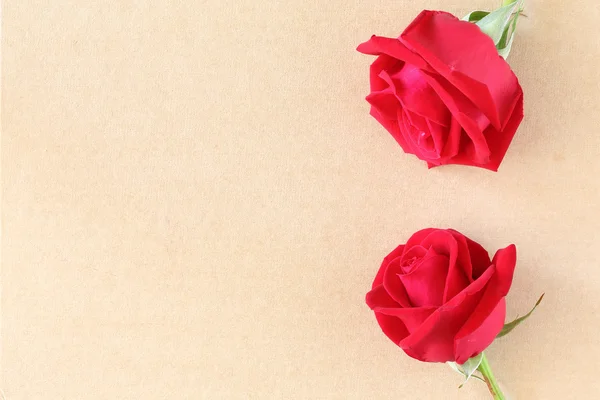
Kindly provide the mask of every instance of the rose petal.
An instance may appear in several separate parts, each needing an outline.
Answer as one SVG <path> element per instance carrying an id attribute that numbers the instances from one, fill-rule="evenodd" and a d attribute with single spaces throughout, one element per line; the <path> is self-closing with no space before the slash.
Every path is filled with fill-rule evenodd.
<path id="1" fill-rule="evenodd" d="M 395 317 L 391 317 L 381 313 L 375 312 L 376 319 L 381 329 L 386 336 L 395 343 L 398 344 L 409 335 L 409 331 L 401 320 Z"/>
<path id="2" fill-rule="evenodd" d="M 433 140 L 436 152 L 440 158 L 443 153 L 444 149 L 446 145 L 446 140 L 448 133 L 448 128 L 438 124 L 431 120 L 427 120 L 428 129 Z M 452 117 L 449 119 L 451 120 L 454 118 Z"/>
<path id="3" fill-rule="evenodd" d="M 388 293 L 383 285 L 378 285 L 366 294 L 365 300 L 369 308 L 373 310 L 377 308 L 388 308 L 401 307 Z"/>
<path id="4" fill-rule="evenodd" d="M 390 263 L 395 259 L 401 256 L 404 252 L 405 245 L 399 245 L 391 252 L 384 258 L 372 285 L 372 289 L 373 288 L 382 284 L 384 275 Z"/>
<path id="5" fill-rule="evenodd" d="M 457 258 L 457 253 L 458 249 L 456 240 L 452 234 L 446 229 L 436 229 L 431 232 L 421 241 L 421 245 L 426 248 L 432 247 L 437 254 L 445 255 L 449 257 L 451 263 L 455 263 Z"/>
<path id="6" fill-rule="evenodd" d="M 491 150 L 490 162 L 482 167 L 495 171 L 497 171 L 520 124 L 523 118 L 523 96 L 521 95 L 518 99 L 513 113 L 511 117 L 501 133 L 490 126 L 484 133 L 489 147 Z"/>
<path id="7" fill-rule="evenodd" d="M 453 117 L 451 122 L 451 126 L 446 143 L 442 156 L 446 158 L 450 158 L 456 155 L 459 151 L 459 147 L 462 134 L 462 128 L 457 120 Z"/>
<path id="8" fill-rule="evenodd" d="M 421 361 L 434 362 L 440 362 L 455 361 L 454 352 L 454 339 L 457 333 L 467 320 L 481 299 L 484 289 L 495 272 L 495 267 L 492 267 L 465 289 L 446 304 L 439 308 L 414 332 L 401 341 L 399 345 L 403 348 L 408 355 Z"/>
<path id="9" fill-rule="evenodd" d="M 425 228 L 414 233 L 408 240 L 405 246 L 404 252 L 410 250 L 413 246 L 417 245 L 421 245 L 422 242 L 428 235 L 437 230 L 438 229 L 432 228 Z"/>
<path id="10" fill-rule="evenodd" d="M 409 144 L 407 143 L 402 134 L 397 120 L 391 120 L 384 117 L 376 107 L 372 106 L 370 112 L 371 115 L 388 131 L 401 147 L 405 153 L 414 154 Z"/>
<path id="11" fill-rule="evenodd" d="M 413 307 L 414 303 L 413 304 L 409 297 L 406 288 L 401 280 L 398 276 L 402 268 L 401 258 L 399 257 L 390 262 L 388 268 L 387 268 L 383 278 L 383 285 L 390 296 L 399 304 L 403 307 Z"/>
<path id="12" fill-rule="evenodd" d="M 490 159 L 490 151 L 482 131 L 489 126 L 489 120 L 475 108 L 471 102 L 441 77 L 430 74 L 425 74 L 431 87 L 435 90 L 452 114 L 471 140 L 471 144 L 463 145 L 460 149 L 459 155 L 471 161 L 471 165 L 488 163 Z"/>
<path id="13" fill-rule="evenodd" d="M 384 71 L 381 71 L 379 75 L 380 79 L 386 83 L 390 89 L 392 93 L 396 96 L 398 102 L 401 103 L 401 101 L 398 97 L 397 91 L 396 84 L 387 71 L 383 70 Z"/>
<path id="14" fill-rule="evenodd" d="M 399 275 L 400 273 L 404 274 L 410 272 L 413 267 L 415 262 L 423 258 L 427 255 L 428 250 L 422 246 L 418 245 L 412 247 L 404 252 L 400 258 L 399 267 L 396 271 Z"/>
<path id="15" fill-rule="evenodd" d="M 408 48 L 419 54 L 426 62 L 462 92 L 482 110 L 497 129 L 501 129 L 510 116 L 510 106 L 518 93 L 519 85 L 515 75 L 504 59 L 498 55 L 494 42 L 474 24 L 460 20 L 448 13 L 435 11 L 423 11 L 406 29 L 399 39 Z"/>
<path id="16" fill-rule="evenodd" d="M 407 125 L 403 127 L 404 136 L 408 137 L 408 141 L 415 150 L 415 154 L 421 159 L 426 160 L 435 160 L 439 159 L 439 155 L 436 150 L 433 140 L 429 132 L 419 129 L 419 127 L 412 125 Z M 406 110 L 406 117 L 410 116 L 410 112 Z"/>
<path id="17" fill-rule="evenodd" d="M 371 64 L 370 69 L 370 87 L 372 92 L 381 91 L 385 89 L 389 86 L 387 82 L 380 78 L 380 73 L 383 71 L 394 71 L 400 69 L 404 63 L 393 57 L 389 56 L 385 54 L 382 54 Z"/>
<path id="18" fill-rule="evenodd" d="M 484 273 L 487 268 L 489 268 L 492 263 L 488 252 L 479 244 L 473 241 L 465 236 L 465 238 L 469 251 L 472 267 L 472 278 L 476 279 Z"/>
<path id="19" fill-rule="evenodd" d="M 503 327 L 506 310 L 503 305 L 499 306 L 499 303 L 504 303 L 504 297 L 508 294 L 517 262 L 517 250 L 514 244 L 498 251 L 492 261 L 492 265 L 488 270 L 493 268 L 496 272 L 491 279 L 481 300 L 472 314 L 457 334 L 455 340 L 455 354 L 459 363 L 483 351 L 495 338 Z M 489 318 L 495 312 L 493 319 Z"/>
<path id="20" fill-rule="evenodd" d="M 399 274 L 397 275 L 405 288 L 412 305 L 416 307 L 421 307 L 438 306 L 442 305 L 444 288 L 448 271 L 448 256 L 437 254 L 431 249 L 426 256 L 416 265 L 412 271 L 407 274 Z"/>
<path id="21" fill-rule="evenodd" d="M 507 247 L 496 252 L 491 264 L 496 266 L 497 272 L 496 277 L 497 281 L 493 287 L 494 291 L 503 296 L 507 295 L 513 280 L 514 271 L 516 264 L 516 246 L 512 244 Z"/>
<path id="22" fill-rule="evenodd" d="M 386 308 L 380 307 L 373 310 L 376 312 L 400 319 L 404 324 L 410 333 L 417 330 L 420 326 L 438 307 L 400 308 Z"/>
<path id="23" fill-rule="evenodd" d="M 406 114 L 411 122 L 411 126 L 408 128 L 410 139 L 414 145 L 414 147 L 418 147 L 421 158 L 428 161 L 431 160 L 438 160 L 440 157 L 440 153 L 435 143 L 434 138 L 431 133 L 431 126 L 427 119 L 418 114 L 406 109 Z"/>
<path id="24" fill-rule="evenodd" d="M 481 300 L 472 314 L 457 334 L 455 340 L 455 355 L 459 363 L 482 351 L 491 343 L 503 327 L 505 316 L 505 309 L 503 305 L 499 306 L 499 303 L 504 303 L 504 298 L 508 293 L 511 285 L 516 264 L 516 248 L 513 244 L 504 249 L 498 250 L 492 262 L 492 266 L 488 270 L 493 269 L 495 272 Z M 493 319 L 489 317 L 494 313 Z"/>
<path id="25" fill-rule="evenodd" d="M 445 303 L 452 299 L 456 295 L 466 288 L 471 282 L 468 278 L 463 268 L 458 261 L 455 263 L 450 265 L 449 269 L 443 292 L 443 303 Z"/>
<path id="26" fill-rule="evenodd" d="M 420 159 L 424 159 L 424 157 L 421 153 L 421 150 L 412 138 L 412 132 L 413 128 L 410 121 L 410 118 L 406 109 L 397 110 L 399 130 L 401 133 L 404 142 L 409 150 L 408 151 L 404 150 L 408 153 L 417 155 Z"/>
<path id="27" fill-rule="evenodd" d="M 439 158 L 439 151 L 435 151 L 435 147 L 433 144 L 433 138 L 430 146 L 423 145 L 420 141 L 424 134 L 431 138 L 430 127 L 428 121 L 429 115 L 436 120 L 445 121 L 451 119 L 451 114 L 430 87 L 429 89 L 439 104 L 431 105 L 432 100 L 425 98 L 422 90 L 418 101 L 427 103 L 417 113 L 413 110 L 420 107 L 415 105 L 416 98 L 408 98 L 402 94 L 398 87 L 399 83 L 392 78 L 386 71 L 381 71 L 379 76 L 389 87 L 385 90 L 376 94 L 383 93 L 387 96 L 393 93 L 397 101 L 392 101 L 387 97 L 383 106 L 384 110 L 371 100 L 374 94 L 367 95 L 367 101 L 381 110 L 383 115 L 390 119 L 396 118 L 399 122 L 404 141 L 407 139 L 415 153 L 424 159 L 435 159 Z M 429 112 L 424 109 L 427 107 L 432 108 Z M 396 116 L 391 116 L 394 112 Z"/>
<path id="28" fill-rule="evenodd" d="M 413 112 L 427 119 L 432 120 L 438 124 L 444 126 L 449 126 L 451 116 L 449 111 L 435 92 L 429 85 L 423 75 L 421 69 L 407 63 L 404 67 L 393 73 L 389 73 L 391 81 L 395 82 L 396 94 L 404 106 Z"/>
<path id="29" fill-rule="evenodd" d="M 459 232 L 453 229 L 448 229 L 455 239 L 457 243 L 458 252 L 457 263 L 461 268 L 469 282 L 473 282 L 472 273 L 472 267 L 471 256 L 468 243 L 468 238 Z"/>
<path id="30" fill-rule="evenodd" d="M 428 129 L 427 119 L 418 114 L 411 111 L 408 108 L 406 113 L 409 118 L 411 124 L 416 130 L 420 131 L 424 131 L 428 132 L 429 128 Z"/>
<path id="31" fill-rule="evenodd" d="M 461 125 L 464 131 L 470 139 L 470 143 L 468 143 L 462 148 L 463 152 L 473 164 L 476 164 L 481 166 L 486 165 L 490 162 L 491 154 L 486 138 L 483 132 L 479 127 L 478 124 L 467 115 L 462 113 L 460 113 L 455 116 Z"/>
<path id="32" fill-rule="evenodd" d="M 468 249 L 465 243 L 459 243 L 456 236 L 461 234 L 452 230 L 437 230 L 426 237 L 422 242 L 423 247 L 431 246 L 438 254 L 444 254 L 448 256 L 448 269 L 443 292 L 443 299 L 442 303 L 445 303 L 468 286 L 471 281 L 469 280 L 470 272 L 470 264 L 468 261 Z M 467 263 L 467 268 L 469 268 L 469 275 L 465 274 L 465 269 L 462 263 Z"/>
<path id="33" fill-rule="evenodd" d="M 391 113 L 396 113 L 396 118 L 399 124 L 402 142 L 408 144 L 413 153 L 422 159 L 426 160 L 440 158 L 434 148 L 432 139 L 430 144 L 421 142 L 424 136 L 430 137 L 428 129 L 427 120 L 420 115 L 412 112 L 406 108 L 400 95 L 398 94 L 396 84 L 386 71 L 382 71 L 380 74 L 381 79 L 385 81 L 390 87 L 385 92 L 386 96 L 394 92 L 395 98 L 395 102 L 388 98 L 382 104 L 383 109 L 379 107 L 375 101 L 380 101 L 377 99 L 373 99 L 373 95 L 367 96 L 367 100 L 379 109 L 385 118 L 392 119 Z"/>
<path id="34" fill-rule="evenodd" d="M 381 116 L 389 120 L 395 121 L 397 117 L 397 111 L 400 106 L 399 102 L 394 94 L 391 89 L 387 89 L 379 92 L 373 92 L 368 95 L 366 99 L 370 104 L 378 110 Z"/>
<path id="35" fill-rule="evenodd" d="M 463 134 L 462 128 L 456 118 L 452 117 L 450 127 L 444 147 L 440 154 L 441 154 L 441 158 L 433 162 L 428 163 L 428 167 L 430 168 L 441 165 L 447 164 L 459 153 L 460 147 L 461 138 Z"/>
<path id="36" fill-rule="evenodd" d="M 431 69 L 422 57 L 410 50 L 402 43 L 397 39 L 382 37 L 374 35 L 367 41 L 361 44 L 356 49 L 363 54 L 378 55 L 384 54 L 426 70 L 431 70 Z"/>
<path id="37" fill-rule="evenodd" d="M 503 297 L 489 314 L 484 315 L 484 319 L 482 323 L 468 334 L 455 340 L 455 358 L 457 363 L 461 364 L 465 363 L 468 359 L 477 355 L 486 349 L 494 340 L 503 327 L 506 313 L 506 303 Z"/>

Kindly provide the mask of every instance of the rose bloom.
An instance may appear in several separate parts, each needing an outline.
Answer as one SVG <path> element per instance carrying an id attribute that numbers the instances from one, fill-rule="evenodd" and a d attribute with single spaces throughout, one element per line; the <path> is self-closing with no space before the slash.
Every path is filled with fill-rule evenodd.
<path id="1" fill-rule="evenodd" d="M 523 117 L 523 92 L 515 75 L 508 64 L 499 54 L 492 39 L 481 31 L 475 24 L 460 20 L 448 13 L 437 11 L 423 11 L 405 30 L 397 39 L 375 36 L 357 47 L 358 52 L 379 56 L 372 64 L 370 70 L 371 93 L 366 97 L 371 106 L 371 115 L 388 130 L 406 153 L 414 154 L 432 167 L 447 164 L 460 164 L 480 167 L 496 171 L 500 164 Z"/>
<path id="2" fill-rule="evenodd" d="M 372 309 L 383 332 L 409 356 L 422 361 L 433 362 L 456 362 L 461 364 L 481 352 L 491 344 L 504 325 L 506 309 L 505 298 L 511 285 L 516 261 L 516 247 L 512 245 L 497 251 L 492 261 L 484 248 L 455 230 L 430 228 L 415 232 L 406 243 L 399 246 L 385 257 L 372 285 L 372 289 L 366 296 L 366 303 Z"/>

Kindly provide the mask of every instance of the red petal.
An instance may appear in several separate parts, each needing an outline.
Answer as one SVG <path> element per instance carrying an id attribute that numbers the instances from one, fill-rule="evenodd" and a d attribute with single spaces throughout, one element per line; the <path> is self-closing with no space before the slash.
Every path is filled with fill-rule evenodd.
<path id="1" fill-rule="evenodd" d="M 457 258 L 457 251 L 458 249 L 456 241 L 454 237 L 448 230 L 442 229 L 437 229 L 425 237 L 421 242 L 421 246 L 428 248 L 430 247 L 434 249 L 436 253 L 446 255 L 450 258 L 450 263 L 454 263 Z"/>
<path id="2" fill-rule="evenodd" d="M 497 281 L 494 286 L 494 291 L 503 296 L 507 295 L 513 280 L 514 271 L 516 264 L 516 246 L 512 244 L 507 247 L 496 252 L 491 264 L 496 266 L 497 272 L 496 277 Z"/>
<path id="3" fill-rule="evenodd" d="M 517 100 L 515 108 L 511 117 L 502 132 L 499 132 L 490 126 L 484 133 L 486 137 L 488 145 L 491 150 L 490 162 L 482 167 L 495 171 L 497 171 L 520 124 L 523 118 L 523 98 L 522 93 Z"/>
<path id="4" fill-rule="evenodd" d="M 458 154 L 462 156 L 467 156 L 467 160 L 471 161 L 470 165 L 483 164 L 488 163 L 490 159 L 490 151 L 482 131 L 489 126 L 489 121 L 469 100 L 446 81 L 442 77 L 430 74 L 425 74 L 431 87 L 435 90 L 456 120 L 466 133 L 471 141 L 470 145 L 463 145 Z"/>
<path id="5" fill-rule="evenodd" d="M 404 339 L 409 335 L 409 332 L 401 320 L 395 317 L 391 317 L 381 313 L 375 312 L 376 319 L 381 329 L 385 335 L 397 345 Z"/>
<path id="6" fill-rule="evenodd" d="M 401 35 L 400 40 L 408 48 L 419 54 L 424 60 L 469 98 L 484 112 L 497 129 L 501 129 L 510 116 L 510 108 L 518 94 L 519 84 L 516 77 L 504 59 L 499 56 L 493 41 L 474 24 L 460 20 L 448 13 L 433 11 L 423 11 Z"/>
<path id="7" fill-rule="evenodd" d="M 399 245 L 390 253 L 384 258 L 376 276 L 372 285 L 372 289 L 373 288 L 382 284 L 384 275 L 390 263 L 396 258 L 403 254 L 405 245 Z"/>
<path id="8" fill-rule="evenodd" d="M 398 124 L 398 121 L 389 119 L 384 117 L 376 107 L 372 106 L 370 112 L 371 115 L 387 130 L 402 148 L 406 153 L 414 154 L 410 146 L 403 137 Z"/>
<path id="9" fill-rule="evenodd" d="M 397 258 L 402 256 L 404 253 L 406 249 L 406 245 L 402 244 L 398 246 L 384 258 L 383 263 L 385 263 L 388 265 Z"/>
<path id="10" fill-rule="evenodd" d="M 411 133 L 414 128 L 412 126 L 410 121 L 410 117 L 406 109 L 398 110 L 398 116 L 399 132 L 401 133 L 403 142 L 404 142 L 409 150 L 407 153 L 415 154 L 418 157 L 423 160 L 427 159 L 422 155 L 421 150 L 412 138 L 412 134 Z"/>
<path id="11" fill-rule="evenodd" d="M 513 244 L 498 251 L 494 257 L 492 265 L 488 270 L 496 270 L 480 302 L 468 320 L 456 335 L 455 346 L 455 355 L 460 363 L 484 350 L 491 343 L 503 327 L 505 314 L 504 298 L 508 293 L 511 285 L 516 264 L 516 248 Z M 490 319 L 491 314 L 495 315 Z"/>
<path id="12" fill-rule="evenodd" d="M 458 256 L 457 260 L 461 267 L 467 279 L 471 282 L 472 280 L 472 264 L 470 252 L 468 242 L 467 243 L 468 238 L 459 232 L 453 229 L 448 229 L 455 239 L 457 243 L 458 249 Z"/>
<path id="13" fill-rule="evenodd" d="M 370 93 L 366 98 L 369 103 L 378 110 L 381 116 L 389 120 L 395 121 L 397 118 L 397 111 L 400 106 L 400 104 L 398 100 L 390 88 L 382 91 Z"/>
<path id="14" fill-rule="evenodd" d="M 484 289 L 490 280 L 495 271 L 493 267 L 486 271 L 483 275 L 450 301 L 432 314 L 421 326 L 418 330 L 412 333 L 399 344 L 409 356 L 426 362 L 440 362 L 455 361 L 454 350 L 454 339 L 456 334 L 465 323 L 481 299 Z"/>
<path id="15" fill-rule="evenodd" d="M 476 279 L 484 273 L 487 268 L 489 268 L 492 263 L 488 253 L 481 245 L 465 236 L 470 255 L 473 270 L 472 274 L 472 278 Z"/>
<path id="16" fill-rule="evenodd" d="M 357 51 L 365 54 L 376 55 L 384 54 L 426 70 L 431 70 L 431 69 L 422 57 L 408 49 L 406 46 L 397 39 L 382 37 L 374 35 L 368 41 L 361 44 L 357 47 Z"/>
<path id="17" fill-rule="evenodd" d="M 396 59 L 388 55 L 382 54 L 371 64 L 370 69 L 370 84 L 372 92 L 380 91 L 385 89 L 389 86 L 387 82 L 380 78 L 380 73 L 383 71 L 391 71 L 402 68 L 403 62 Z"/>
<path id="18" fill-rule="evenodd" d="M 437 231 L 440 229 L 432 228 L 427 228 L 416 232 L 410 237 L 405 246 L 405 251 L 407 251 L 412 247 L 416 245 L 421 245 L 422 241 L 430 234 L 433 232 Z"/>
<path id="19" fill-rule="evenodd" d="M 460 242 L 456 239 L 462 234 L 452 230 L 439 230 L 432 233 L 423 240 L 422 245 L 426 247 L 430 245 L 439 254 L 446 254 L 448 257 L 448 270 L 443 291 L 443 299 L 442 303 L 446 303 L 457 294 L 466 288 L 471 281 L 467 278 L 470 276 L 470 265 L 468 257 L 468 250 L 466 243 Z M 468 276 L 466 273 L 465 266 L 468 271 Z"/>
<path id="20" fill-rule="evenodd" d="M 460 147 L 460 142 L 462 134 L 462 128 L 456 118 L 452 117 L 450 128 L 443 151 L 440 153 L 443 158 L 443 163 L 447 162 L 447 160 L 457 155 L 459 151 Z"/>
<path id="21" fill-rule="evenodd" d="M 387 268 L 383 278 L 383 285 L 390 296 L 403 307 L 413 307 L 414 303 L 410 300 L 405 286 L 398 275 L 401 271 L 401 258 L 398 257 L 392 261 Z"/>
<path id="22" fill-rule="evenodd" d="M 424 118 L 407 110 L 404 110 L 405 119 L 403 118 L 403 125 L 402 127 L 405 138 L 407 138 L 407 142 L 415 149 L 415 154 L 419 156 L 422 160 L 439 160 L 439 154 L 435 148 L 435 144 L 431 136 L 427 122 Z M 406 119 L 410 120 L 410 123 L 407 123 Z"/>
<path id="23" fill-rule="evenodd" d="M 405 250 L 400 258 L 399 264 L 399 268 L 396 268 L 396 274 L 402 274 L 409 273 L 413 269 L 413 265 L 415 261 L 422 259 L 427 255 L 428 251 L 429 250 L 420 245 L 417 245 Z"/>
<path id="24" fill-rule="evenodd" d="M 449 268 L 447 277 L 443 293 L 443 303 L 446 303 L 463 290 L 471 283 L 466 274 L 461 264 L 457 262 Z"/>
<path id="25" fill-rule="evenodd" d="M 377 308 L 388 308 L 401 307 L 387 292 L 383 285 L 378 285 L 366 294 L 365 299 L 367 305 L 373 310 Z"/>
<path id="26" fill-rule="evenodd" d="M 431 135 L 435 145 L 436 153 L 441 157 L 443 153 L 446 146 L 446 142 L 448 135 L 449 128 L 440 125 L 436 123 L 431 120 L 427 120 L 428 129 Z M 453 119 L 451 116 L 450 120 L 452 121 Z"/>
<path id="27" fill-rule="evenodd" d="M 449 126 L 451 116 L 448 110 L 439 97 L 427 82 L 422 71 L 418 68 L 409 64 L 407 64 L 396 72 L 389 72 L 390 78 L 395 84 L 396 93 L 404 106 L 413 112 L 425 118 L 432 120 L 440 125 Z"/>
<path id="28" fill-rule="evenodd" d="M 455 340 L 455 358 L 457 363 L 461 364 L 465 363 L 468 359 L 477 355 L 486 349 L 494 340 L 503 327 L 506 313 L 506 303 L 503 297 L 496 305 L 490 313 L 482 316 L 484 319 L 482 323 L 467 334 Z M 476 315 L 477 311 L 473 314 Z"/>
<path id="29" fill-rule="evenodd" d="M 373 311 L 386 315 L 400 319 L 404 324 L 410 333 L 417 330 L 420 326 L 438 307 L 420 307 L 418 308 L 377 308 Z"/>
<path id="30" fill-rule="evenodd" d="M 421 307 L 438 306 L 442 305 L 444 288 L 448 271 L 448 256 L 436 254 L 432 249 L 428 253 L 412 271 L 407 274 L 397 276 L 403 284 L 410 299 L 411 304 L 417 307 Z"/>

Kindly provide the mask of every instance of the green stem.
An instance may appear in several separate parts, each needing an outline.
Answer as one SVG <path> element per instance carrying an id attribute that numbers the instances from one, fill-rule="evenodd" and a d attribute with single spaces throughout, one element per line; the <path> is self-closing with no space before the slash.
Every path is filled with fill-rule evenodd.
<path id="1" fill-rule="evenodd" d="M 515 2 L 516 1 L 518 0 L 503 0 L 502 6 L 506 6 L 511 4 Z"/>
<path id="2" fill-rule="evenodd" d="M 482 374 L 490 392 L 495 400 L 506 400 L 506 399 L 499 385 L 494 376 L 488 361 L 484 353 L 478 369 Z"/>

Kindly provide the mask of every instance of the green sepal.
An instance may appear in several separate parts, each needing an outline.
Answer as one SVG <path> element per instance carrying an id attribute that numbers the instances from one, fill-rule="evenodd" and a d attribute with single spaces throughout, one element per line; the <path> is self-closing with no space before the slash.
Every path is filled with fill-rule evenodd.
<path id="1" fill-rule="evenodd" d="M 522 9 L 519 9 L 517 13 L 515 14 L 509 27 L 504 32 L 500 41 L 497 46 L 498 51 L 501 56 L 505 59 L 507 58 L 510 52 L 514 38 L 514 34 L 516 30 L 516 26 L 518 18 Z"/>
<path id="2" fill-rule="evenodd" d="M 492 39 L 498 51 L 499 55 L 506 59 L 510 52 L 512 45 L 517 22 L 519 15 L 522 10 L 522 0 L 514 0 L 514 1 L 491 12 L 483 11 L 474 11 L 465 16 L 462 20 L 474 23 L 487 35 Z"/>
<path id="3" fill-rule="evenodd" d="M 486 34 L 491 37 L 495 44 L 498 45 L 504 33 L 510 26 L 511 22 L 511 18 L 515 12 L 515 8 L 518 15 L 520 1 L 502 7 L 490 13 L 475 23 Z"/>
<path id="4" fill-rule="evenodd" d="M 478 375 L 474 375 L 482 361 L 483 353 L 480 354 L 469 359 L 463 364 L 459 364 L 455 362 L 447 362 L 448 365 L 454 370 L 465 377 L 465 381 L 458 387 L 462 388 L 464 384 L 466 384 L 470 377 L 482 380 Z"/>

